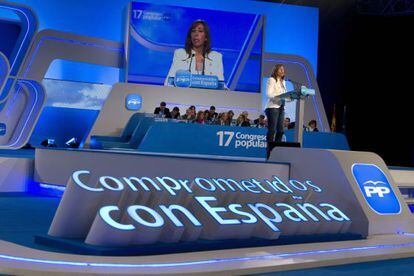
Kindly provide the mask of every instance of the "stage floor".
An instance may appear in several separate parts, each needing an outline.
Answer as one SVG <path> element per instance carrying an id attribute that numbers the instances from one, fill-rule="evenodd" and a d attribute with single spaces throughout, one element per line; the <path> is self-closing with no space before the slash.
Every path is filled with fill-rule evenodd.
<path id="1" fill-rule="evenodd" d="M 408 263 L 413 263 L 414 259 L 371 263 L 347 266 L 336 266 L 346 264 L 414 257 L 414 235 L 408 234 L 382 235 L 363 240 L 301 244 L 220 250 L 191 253 L 172 254 L 136 257 L 109 257 L 68 254 L 35 244 L 33 239 L 35 235 L 46 233 L 59 202 L 59 198 L 43 197 L 27 194 L 18 194 L 2 193 L 0 197 L 0 273 L 15 274 L 23 274 L 54 275 L 58 273 L 107 274 L 200 274 L 208 273 L 221 274 L 249 274 L 264 273 L 293 270 L 285 275 L 301 275 L 305 273 L 314 273 L 319 275 L 324 272 L 336 272 L 340 274 L 346 272 L 361 272 L 358 268 L 363 268 L 368 272 L 374 268 L 384 267 L 388 270 L 393 268 L 396 274 L 403 275 L 408 271 Z"/>

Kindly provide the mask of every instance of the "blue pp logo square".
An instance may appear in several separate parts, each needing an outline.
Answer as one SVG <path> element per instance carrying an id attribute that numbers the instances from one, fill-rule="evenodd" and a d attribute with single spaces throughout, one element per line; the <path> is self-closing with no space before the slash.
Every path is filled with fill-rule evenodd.
<path id="1" fill-rule="evenodd" d="M 352 167 L 352 172 L 369 206 L 377 213 L 381 215 L 398 214 L 401 212 L 401 206 L 390 184 L 383 171 L 377 166 L 373 164 L 354 164 Z"/>
<path id="2" fill-rule="evenodd" d="M 0 136 L 4 136 L 6 133 L 6 124 L 2 123 L 0 123 Z"/>
<path id="3" fill-rule="evenodd" d="M 191 85 L 191 74 L 189 71 L 185 70 L 178 70 L 176 73 L 174 81 L 175 86 L 178 87 L 190 87 Z"/>
<path id="4" fill-rule="evenodd" d="M 142 98 L 140 95 L 134 94 L 129 94 L 126 98 L 126 109 L 129 110 L 136 111 L 141 109 L 142 103 Z"/>

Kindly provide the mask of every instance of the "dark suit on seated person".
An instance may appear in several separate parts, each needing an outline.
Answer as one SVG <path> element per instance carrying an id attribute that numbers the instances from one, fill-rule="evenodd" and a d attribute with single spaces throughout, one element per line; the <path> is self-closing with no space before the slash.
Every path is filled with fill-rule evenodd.
<path id="1" fill-rule="evenodd" d="M 159 115 L 161 116 L 159 117 L 170 118 L 172 117 L 169 109 L 167 107 L 166 109 L 166 104 L 165 102 L 161 102 L 159 107 L 155 108 L 154 113 L 154 114 Z"/>

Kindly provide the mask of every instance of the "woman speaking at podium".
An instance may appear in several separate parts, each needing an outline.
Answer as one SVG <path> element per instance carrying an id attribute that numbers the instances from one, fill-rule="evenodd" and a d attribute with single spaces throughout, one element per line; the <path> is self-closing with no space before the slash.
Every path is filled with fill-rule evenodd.
<path id="1" fill-rule="evenodd" d="M 193 74 L 217 76 L 219 81 L 224 81 L 223 71 L 222 54 L 211 50 L 211 40 L 210 31 L 207 23 L 202 20 L 196 20 L 191 25 L 187 33 L 185 44 L 185 48 L 183 50 L 182 48 L 175 50 L 172 64 L 166 79 L 164 85 L 168 85 L 168 79 L 171 77 L 175 77 L 176 72 L 179 70 L 186 70 Z"/>
<path id="2" fill-rule="evenodd" d="M 286 93 L 286 87 L 284 66 L 282 64 L 278 64 L 274 66 L 271 76 L 268 80 L 266 87 L 266 93 L 268 100 L 266 106 L 265 113 L 267 117 L 268 121 L 268 130 L 267 134 L 268 150 L 268 154 L 270 149 L 269 144 L 274 141 L 281 142 L 284 131 L 283 129 L 284 115 L 284 108 L 285 100 L 280 98 L 280 95 Z"/>

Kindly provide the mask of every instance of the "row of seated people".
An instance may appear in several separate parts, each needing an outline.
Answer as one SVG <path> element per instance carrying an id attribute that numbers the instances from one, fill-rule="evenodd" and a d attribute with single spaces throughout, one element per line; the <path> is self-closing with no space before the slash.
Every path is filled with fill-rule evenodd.
<path id="1" fill-rule="evenodd" d="M 148 130 L 154 121 L 168 121 L 172 120 L 181 122 L 190 123 L 206 124 L 232 126 L 252 127 L 263 128 L 267 127 L 267 121 L 265 116 L 261 115 L 255 120 L 249 120 L 247 112 L 243 112 L 237 119 L 238 120 L 233 119 L 234 113 L 233 111 L 224 112 L 219 114 L 215 112 L 215 108 L 213 105 L 209 110 L 196 112 L 194 106 L 187 109 L 186 114 L 181 116 L 178 107 L 174 107 L 171 113 L 164 103 L 161 103 L 160 107 L 157 107 L 154 112 L 155 116 L 143 113 L 134 113 L 129 119 L 122 132 L 121 136 L 103 136 L 95 135 L 91 136 L 90 148 L 99 149 L 107 149 L 111 148 L 131 150 L 137 149 Z M 294 127 L 294 122 L 291 123 L 289 118 L 285 118 L 284 123 L 285 131 Z M 311 127 L 307 130 L 317 131 L 316 125 L 316 121 L 313 120 L 315 127 Z"/>
<path id="2" fill-rule="evenodd" d="M 160 117 L 181 120 L 186 120 L 194 123 L 233 126 L 252 127 L 263 128 L 267 127 L 267 120 L 265 115 L 260 115 L 258 119 L 252 120 L 248 118 L 248 112 L 244 111 L 239 115 L 237 119 L 234 119 L 234 113 L 231 109 L 227 112 L 217 113 L 215 106 L 210 106 L 209 110 L 200 111 L 196 112 L 196 107 L 193 105 L 189 107 L 184 115 L 180 115 L 180 109 L 176 106 L 170 111 L 166 106 L 166 102 L 161 102 L 159 107 L 155 108 L 154 113 Z M 308 131 L 318 131 L 316 120 L 311 120 L 305 128 Z M 294 122 L 291 122 L 290 118 L 286 117 L 284 120 L 284 126 L 285 130 L 295 128 Z"/>

